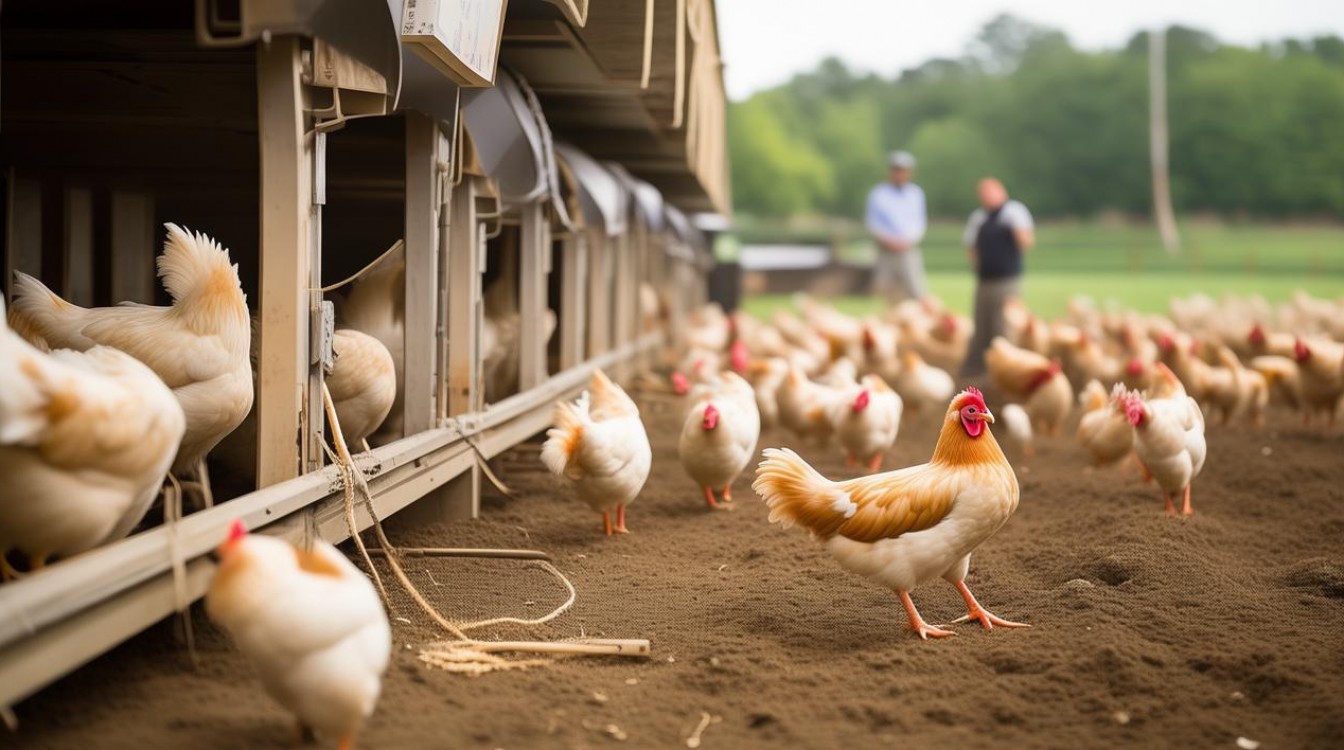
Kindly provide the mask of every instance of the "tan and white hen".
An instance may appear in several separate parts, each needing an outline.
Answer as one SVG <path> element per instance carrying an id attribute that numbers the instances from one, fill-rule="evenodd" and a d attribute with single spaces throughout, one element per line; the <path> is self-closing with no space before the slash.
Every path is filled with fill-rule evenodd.
<path id="1" fill-rule="evenodd" d="M 202 233 L 191 233 L 169 222 L 163 253 L 157 259 L 158 273 L 174 302 L 166 307 L 132 304 L 101 308 L 83 308 L 67 302 L 31 276 L 16 272 L 12 315 L 21 319 L 26 328 L 41 336 L 52 347 L 83 351 L 100 344 L 124 351 L 148 366 L 175 394 L 186 417 L 186 430 L 171 470 L 177 475 L 202 468 L 205 455 L 244 420 L 253 403 L 252 369 L 249 359 L 250 321 L 236 266 L 230 263 L 229 251 Z M 207 503 L 212 502 L 206 486 Z"/>
<path id="2" fill-rule="evenodd" d="M 227 540 L 214 551 L 219 565 L 204 601 L 208 616 L 227 632 L 256 670 L 266 692 L 297 719 L 301 731 L 309 728 L 320 738 L 339 741 L 340 750 L 351 750 L 358 730 L 376 706 L 391 650 L 390 626 L 381 602 L 369 579 L 328 542 L 318 540 L 311 551 L 303 551 L 282 540 L 259 534 L 249 534 L 236 520 Z"/>
<path id="3" fill-rule="evenodd" d="M 576 402 L 563 402 L 556 405 L 553 417 L 554 427 L 549 430 L 541 454 L 541 460 L 553 474 L 564 477 L 572 483 L 578 495 L 596 511 L 602 514 L 605 534 L 626 533 L 626 507 L 637 497 L 649 475 L 652 458 L 650 445 L 636 405 L 603 371 L 593 372 L 591 387 Z M 616 517 L 614 527 L 610 516 L 614 510 Z"/>
<path id="4" fill-rule="evenodd" d="M 0 478 L 0 572 L 6 580 L 16 575 L 3 558 L 8 549 L 19 549 L 26 554 L 32 570 L 41 569 L 52 556 L 71 556 L 125 536 L 140 521 L 157 494 L 185 430 L 185 418 L 175 397 L 150 369 L 132 357 L 109 347 L 96 346 L 85 352 L 61 350 L 45 354 L 9 330 L 4 321 L 4 303 L 0 299 Z"/>

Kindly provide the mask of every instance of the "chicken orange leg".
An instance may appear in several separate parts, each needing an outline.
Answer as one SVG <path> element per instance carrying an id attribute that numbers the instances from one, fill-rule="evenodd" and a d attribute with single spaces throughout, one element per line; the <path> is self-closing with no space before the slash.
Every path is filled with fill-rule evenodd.
<path id="1" fill-rule="evenodd" d="M 719 505 L 715 498 L 712 488 L 706 485 L 703 489 L 705 499 L 707 504 L 710 509 L 719 509 Z"/>
<path id="2" fill-rule="evenodd" d="M 615 532 L 619 534 L 625 534 L 629 533 L 626 523 L 625 517 L 626 513 L 626 506 L 623 504 L 617 506 L 617 521 L 615 529 Z"/>
<path id="3" fill-rule="evenodd" d="M 954 632 L 940 629 L 930 625 L 921 617 L 907 591 L 897 591 L 908 616 L 911 628 L 921 639 L 926 640 L 930 637 L 940 638 L 954 636 Z"/>
<path id="4" fill-rule="evenodd" d="M 723 502 L 728 503 L 733 501 L 731 493 L 731 485 L 725 485 L 722 491 Z"/>
<path id="5" fill-rule="evenodd" d="M 1187 517 L 1193 515 L 1193 511 L 1191 505 L 1191 486 L 1187 485 L 1184 489 L 1182 515 Z"/>
<path id="6" fill-rule="evenodd" d="M 603 519 L 605 535 L 609 537 L 613 535 L 614 531 L 609 512 L 604 512 L 602 515 Z"/>
<path id="7" fill-rule="evenodd" d="M 982 607 L 975 598 L 963 580 L 954 583 L 955 587 L 965 600 L 968 607 L 968 614 L 955 621 L 956 623 L 967 622 L 978 619 L 986 630 L 992 630 L 995 626 L 1012 628 L 1019 627 L 1030 627 L 1030 624 L 1008 621 L 1000 618 Z"/>
<path id="8" fill-rule="evenodd" d="M 868 466 L 867 467 L 870 473 L 875 473 L 879 471 L 883 460 L 882 454 L 880 452 L 873 455 L 868 462 Z"/>
<path id="9" fill-rule="evenodd" d="M 1176 515 L 1176 510 L 1171 494 L 1164 491 L 1163 493 L 1166 506 L 1166 513 L 1169 515 Z"/>
<path id="10" fill-rule="evenodd" d="M 338 750 L 354 750 L 354 738 L 353 733 L 342 737 L 338 746 Z"/>

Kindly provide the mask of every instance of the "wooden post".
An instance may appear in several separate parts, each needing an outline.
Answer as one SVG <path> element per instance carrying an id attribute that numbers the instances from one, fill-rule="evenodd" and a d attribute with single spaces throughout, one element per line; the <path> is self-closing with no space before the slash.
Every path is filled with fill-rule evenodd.
<path id="1" fill-rule="evenodd" d="M 64 230 L 65 273 L 64 286 L 66 300 L 82 306 L 90 306 L 94 303 L 93 250 L 93 192 L 87 188 L 73 188 L 67 187 L 65 191 Z"/>
<path id="2" fill-rule="evenodd" d="M 561 261 L 561 308 L 559 325 L 560 347 L 560 368 L 564 370 L 583 362 L 586 336 L 587 292 L 589 287 L 587 255 L 588 246 L 586 234 L 574 233 L 562 240 Z"/>
<path id="3" fill-rule="evenodd" d="M 110 198 L 112 264 L 111 269 L 111 297 L 114 302 L 129 301 L 147 303 L 154 303 L 154 269 L 156 250 L 161 244 L 164 230 L 154 225 L 154 204 L 152 196 L 147 193 L 124 191 L 113 191 Z"/>
<path id="4" fill-rule="evenodd" d="M 519 254 L 518 273 L 518 295 L 520 319 L 519 346 L 519 391 L 526 391 L 539 385 L 547 378 L 545 324 L 547 280 L 550 270 L 550 229 L 544 205 L 540 203 L 532 203 L 521 208 L 521 223 L 520 240 L 517 250 Z"/>
<path id="5" fill-rule="evenodd" d="M 465 176 L 453 197 L 448 262 L 449 266 L 448 319 L 449 342 L 448 375 L 448 412 L 450 417 L 457 417 L 480 410 L 483 393 L 480 381 L 480 344 L 483 309 L 482 300 L 482 275 L 485 259 L 484 237 L 476 215 L 476 177 Z M 448 483 L 442 502 L 435 503 L 434 512 L 439 519 L 474 517 L 479 513 L 480 487 L 480 470 L 476 466 Z"/>
<path id="6" fill-rule="evenodd" d="M 9 182 L 6 229 L 6 261 L 4 270 L 5 276 L 0 285 L 9 290 L 13 280 L 13 271 L 17 270 L 41 277 L 42 219 L 41 185 L 37 181 L 17 177 L 14 168 L 9 168 L 8 173 Z"/>
<path id="7" fill-rule="evenodd" d="M 305 412 L 310 366 L 310 286 L 310 259 L 313 249 L 310 232 L 314 209 L 312 189 L 312 151 L 305 139 L 306 118 L 303 105 L 299 39 L 287 35 L 257 46 L 258 106 L 261 193 L 260 284 L 261 341 L 258 363 L 260 389 L 255 407 L 258 418 L 258 486 L 265 487 L 297 476 L 303 464 L 306 423 L 321 416 Z"/>
<path id="8" fill-rule="evenodd" d="M 417 112 L 406 112 L 405 117 L 405 231 L 406 256 L 403 361 L 404 434 L 408 436 L 434 427 L 436 412 L 435 399 L 438 379 L 436 365 L 438 311 L 439 214 L 442 202 L 439 163 L 440 134 L 438 126 L 432 118 Z"/>
<path id="9" fill-rule="evenodd" d="M 1170 189 L 1169 160 L 1169 138 L 1167 108 L 1165 30 L 1157 29 L 1149 33 L 1150 150 L 1154 208 L 1155 217 L 1165 249 L 1171 255 L 1180 251 L 1180 242 L 1175 220 Z"/>
<path id="10" fill-rule="evenodd" d="M 614 322 L 614 347 L 622 347 L 634 340 L 633 328 L 636 316 L 634 283 L 635 275 L 635 254 L 643 241 L 644 231 L 641 223 L 634 222 L 629 232 L 615 239 L 612 250 L 614 285 L 614 308 L 612 314 Z M 614 368 L 616 379 L 623 380 L 629 377 L 631 366 L 630 361 L 623 361 Z"/>
<path id="11" fill-rule="evenodd" d="M 587 297 L 587 332 L 588 338 L 587 357 L 592 358 L 608 351 L 611 343 L 611 317 L 614 312 L 611 305 L 612 288 L 610 270 L 611 249 L 608 245 L 611 240 L 598 230 L 588 230 L 588 258 L 590 265 L 590 274 L 589 293 Z"/>

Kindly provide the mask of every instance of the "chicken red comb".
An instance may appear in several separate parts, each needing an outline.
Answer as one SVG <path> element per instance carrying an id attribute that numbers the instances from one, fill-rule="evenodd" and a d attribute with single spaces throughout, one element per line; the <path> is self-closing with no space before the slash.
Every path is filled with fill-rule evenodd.
<path id="1" fill-rule="evenodd" d="M 965 399 L 982 409 L 988 410 L 984 400 L 982 392 L 977 388 L 973 386 L 968 386 L 952 400 L 954 404 Z"/>
<path id="2" fill-rule="evenodd" d="M 1263 327 L 1258 323 L 1256 323 L 1251 330 L 1249 334 L 1249 339 L 1250 343 L 1258 345 L 1264 343 L 1266 337 Z"/>
<path id="3" fill-rule="evenodd" d="M 678 395 L 685 395 L 690 389 L 690 383 L 687 377 L 679 371 L 674 371 L 671 376 L 672 385 L 674 392 Z"/>
<path id="4" fill-rule="evenodd" d="M 719 422 L 720 412 L 712 403 L 707 403 L 703 412 L 702 428 L 706 430 L 712 430 L 716 428 Z"/>
<path id="5" fill-rule="evenodd" d="M 248 531 L 244 523 L 241 519 L 235 519 L 230 526 L 227 538 L 227 542 L 233 542 L 247 535 Z"/>
<path id="6" fill-rule="evenodd" d="M 855 412 L 861 412 L 869 406 L 871 399 L 871 395 L 869 390 L 865 388 L 858 395 L 852 404 L 852 410 Z"/>
<path id="7" fill-rule="evenodd" d="M 1304 362 L 1311 357 L 1311 351 L 1307 345 L 1299 338 L 1294 341 L 1294 358 L 1299 362 Z"/>

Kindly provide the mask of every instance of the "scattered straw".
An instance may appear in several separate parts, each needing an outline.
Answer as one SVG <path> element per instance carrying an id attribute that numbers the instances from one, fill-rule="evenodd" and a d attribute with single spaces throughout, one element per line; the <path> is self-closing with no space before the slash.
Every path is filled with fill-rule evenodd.
<path id="1" fill-rule="evenodd" d="M 646 639 L 625 640 L 595 639 L 556 642 L 534 641 L 497 642 L 476 640 L 467 635 L 468 631 L 499 624 L 511 624 L 529 626 L 546 624 L 568 611 L 576 601 L 577 591 L 565 575 L 546 560 L 536 560 L 537 564 L 557 578 L 568 594 L 564 602 L 546 615 L 535 618 L 498 617 L 474 622 L 456 623 L 443 616 L 422 594 L 407 575 L 400 561 L 402 554 L 388 539 L 376 512 L 366 478 L 356 467 L 344 438 L 329 390 L 324 382 L 322 389 L 324 407 L 331 427 L 335 453 L 328 451 L 341 476 L 348 530 L 370 572 L 384 602 L 390 610 L 390 599 L 359 533 L 355 515 L 356 493 L 360 498 L 372 522 L 381 550 L 398 582 L 419 608 L 455 639 L 431 644 L 420 651 L 419 660 L 452 673 L 475 675 L 496 671 L 525 669 L 550 663 L 545 659 L 506 659 L 495 654 L 502 652 L 569 655 L 648 656 L 651 646 Z"/>

